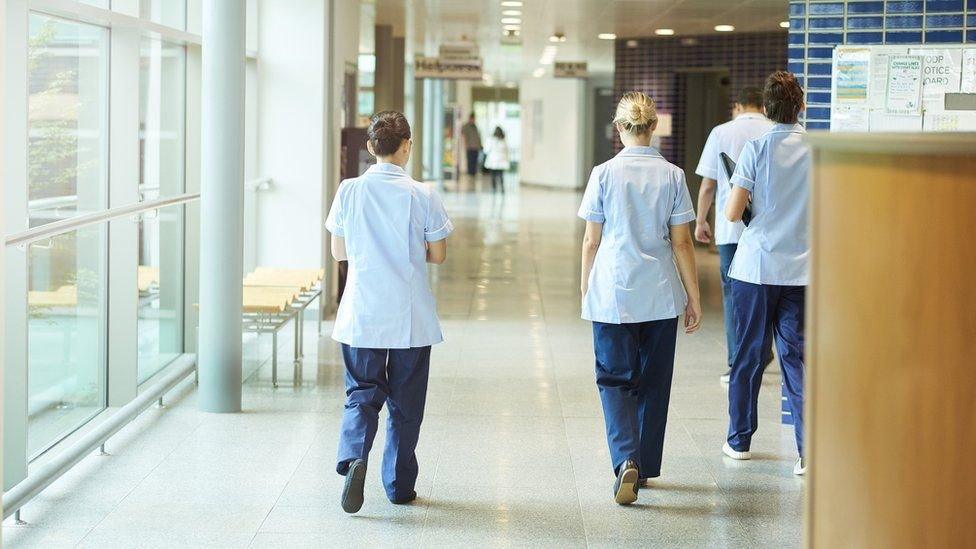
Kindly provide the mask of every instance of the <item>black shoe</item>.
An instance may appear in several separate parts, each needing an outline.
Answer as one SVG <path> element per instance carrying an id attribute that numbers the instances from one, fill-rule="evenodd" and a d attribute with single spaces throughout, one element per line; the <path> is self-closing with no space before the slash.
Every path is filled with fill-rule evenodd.
<path id="1" fill-rule="evenodd" d="M 398 505 L 409 504 L 417 499 L 417 494 L 414 490 L 411 494 L 404 498 L 390 499 L 391 503 Z"/>
<path id="2" fill-rule="evenodd" d="M 637 497 L 639 476 L 636 464 L 629 459 L 620 466 L 613 490 L 615 502 L 621 505 L 628 505 L 636 501 Z"/>
<path id="3" fill-rule="evenodd" d="M 359 511 L 363 505 L 364 499 L 363 493 L 367 467 L 365 460 L 357 459 L 351 463 L 346 474 L 346 478 L 342 493 L 341 504 L 344 511 L 351 514 Z"/>

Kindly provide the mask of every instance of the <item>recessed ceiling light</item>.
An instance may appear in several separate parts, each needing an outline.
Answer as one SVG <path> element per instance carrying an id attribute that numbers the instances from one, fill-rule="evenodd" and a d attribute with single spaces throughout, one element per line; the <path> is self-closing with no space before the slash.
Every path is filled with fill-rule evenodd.
<path id="1" fill-rule="evenodd" d="M 504 31 L 505 30 L 518 31 L 522 28 L 521 27 L 520 25 L 516 25 L 508 24 L 503 26 Z"/>
<path id="2" fill-rule="evenodd" d="M 503 16 L 521 16 L 522 14 L 521 10 L 517 10 L 511 9 L 513 10 L 503 10 L 502 13 Z"/>
<path id="3" fill-rule="evenodd" d="M 656 35 L 665 36 L 671 36 L 675 34 L 675 30 L 668 28 L 660 28 L 662 29 L 657 29 L 654 31 Z"/>
<path id="4" fill-rule="evenodd" d="M 790 22 L 788 21 L 782 21 L 784 22 L 780 22 L 779 26 L 782 28 L 786 29 L 790 28 Z"/>
<path id="5" fill-rule="evenodd" d="M 731 32 L 735 30 L 735 27 L 732 25 L 722 24 L 724 25 L 716 25 L 714 28 L 715 31 L 720 32 Z"/>
<path id="6" fill-rule="evenodd" d="M 522 20 L 519 18 L 510 17 L 506 17 L 501 19 L 501 23 L 506 24 L 521 24 Z"/>
<path id="7" fill-rule="evenodd" d="M 615 40 L 617 37 L 617 35 L 613 33 L 600 33 L 598 36 L 599 39 L 606 40 Z"/>
<path id="8" fill-rule="evenodd" d="M 544 68 L 540 67 L 533 71 L 533 76 L 536 78 L 540 78 L 545 75 L 546 72 Z"/>
<path id="9" fill-rule="evenodd" d="M 626 46 L 629 48 L 636 48 L 640 45 L 639 44 L 638 40 L 631 39 L 626 42 Z"/>
<path id="10" fill-rule="evenodd" d="M 506 7 L 522 7 L 523 3 L 522 1 L 516 1 L 512 0 L 510 1 L 503 1 L 501 2 L 501 6 Z"/>

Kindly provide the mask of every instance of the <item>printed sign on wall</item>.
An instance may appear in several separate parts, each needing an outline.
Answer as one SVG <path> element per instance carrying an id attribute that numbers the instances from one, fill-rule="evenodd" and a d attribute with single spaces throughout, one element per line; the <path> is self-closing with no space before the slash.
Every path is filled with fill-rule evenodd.
<path id="1" fill-rule="evenodd" d="M 438 58 L 422 57 L 415 58 L 414 71 L 414 77 L 418 79 L 427 79 L 482 80 L 482 65 L 480 59 L 473 63 L 445 63 Z"/>
<path id="2" fill-rule="evenodd" d="M 921 110 L 923 67 L 923 57 L 916 55 L 905 55 L 889 57 L 889 71 L 886 94 L 886 110 L 888 114 L 903 115 L 921 115 Z"/>
<path id="3" fill-rule="evenodd" d="M 588 75 L 588 66 L 587 62 L 555 62 L 554 67 L 554 76 L 557 78 L 586 78 Z"/>

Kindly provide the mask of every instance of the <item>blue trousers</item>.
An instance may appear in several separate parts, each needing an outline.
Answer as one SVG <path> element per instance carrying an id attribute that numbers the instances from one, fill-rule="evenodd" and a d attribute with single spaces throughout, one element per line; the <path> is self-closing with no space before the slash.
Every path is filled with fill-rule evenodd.
<path id="1" fill-rule="evenodd" d="M 738 345 L 733 362 L 729 390 L 729 404 L 730 424 L 728 438 L 729 445 L 737 451 L 749 451 L 752 437 L 758 427 L 758 398 L 763 372 L 762 354 L 767 342 L 769 330 L 772 329 L 777 346 L 788 402 L 795 421 L 795 437 L 799 455 L 803 457 L 804 349 L 804 332 L 805 286 L 757 285 L 733 279 L 732 284 L 734 312 Z"/>
<path id="2" fill-rule="evenodd" d="M 732 280 L 728 275 L 738 244 L 717 245 L 720 264 L 720 274 L 722 285 L 724 322 L 727 345 L 727 365 L 731 368 L 738 344 L 736 336 L 735 321 L 733 310 Z M 763 365 L 768 364 L 772 359 L 772 332 L 767 335 L 769 343 L 764 346 Z"/>
<path id="3" fill-rule="evenodd" d="M 596 380 L 602 402 L 609 448 L 614 472 L 627 460 L 637 462 L 640 478 L 654 478 L 660 476 L 665 432 L 672 379 L 678 318 L 639 323 L 623 324 L 593 323 L 594 343 L 596 363 Z"/>
<path id="4" fill-rule="evenodd" d="M 415 452 L 423 419 L 429 372 L 431 346 L 409 349 L 378 349 L 356 348 L 342 344 L 342 352 L 346 368 L 345 381 L 347 398 L 342 420 L 336 472 L 345 476 L 351 462 L 357 459 L 367 460 L 378 428 L 378 415 L 385 402 L 388 406 L 389 415 L 386 444 L 383 460 L 382 477 L 387 496 L 392 500 L 407 498 L 413 494 L 418 472 L 418 464 Z"/>

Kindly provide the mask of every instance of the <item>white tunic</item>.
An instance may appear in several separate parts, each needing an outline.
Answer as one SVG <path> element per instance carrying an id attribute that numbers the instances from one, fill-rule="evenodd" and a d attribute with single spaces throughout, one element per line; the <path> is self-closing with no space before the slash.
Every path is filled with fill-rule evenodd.
<path id="1" fill-rule="evenodd" d="M 696 219 L 683 171 L 667 161 L 653 147 L 626 147 L 617 156 L 593 169 L 578 215 L 585 220 L 603 224 L 602 239 L 590 275 L 587 294 L 583 298 L 583 319 L 598 322 L 620 324 L 676 318 L 685 309 L 687 297 L 677 272 L 670 240 L 670 227 L 688 223 Z"/>
<path id="2" fill-rule="evenodd" d="M 717 181 L 715 206 L 716 210 L 714 236 L 717 245 L 736 244 L 745 226 L 742 222 L 731 222 L 725 217 L 724 212 L 731 190 L 728 176 L 721 159 L 721 152 L 727 154 L 732 160 L 737 161 L 745 144 L 749 141 L 759 138 L 774 126 L 763 114 L 753 113 L 742 113 L 733 120 L 715 127 L 710 134 L 704 147 L 700 161 L 695 174 Z"/>
<path id="3" fill-rule="evenodd" d="M 495 170 L 507 171 L 510 167 L 509 154 L 506 140 L 492 136 L 489 140 L 484 163 L 485 168 Z"/>
<path id="4" fill-rule="evenodd" d="M 443 341 L 436 310 L 436 305 L 429 285 L 426 258 L 426 243 L 445 239 L 454 229 L 439 196 L 433 189 L 410 178 L 401 167 L 391 164 L 378 164 L 369 168 L 363 176 L 345 181 L 340 186 L 326 222 L 327 231 L 344 239 L 349 262 L 349 272 L 334 328 L 333 339 L 358 348 L 399 349 L 429 346 Z"/>
<path id="5" fill-rule="evenodd" d="M 749 191 L 752 196 L 752 220 L 741 236 L 729 273 L 731 278 L 755 284 L 790 286 L 804 286 L 808 284 L 808 217 L 810 150 L 804 139 L 805 130 L 799 125 L 776 124 L 772 130 L 759 139 L 749 142 L 742 152 L 732 183 Z"/>

